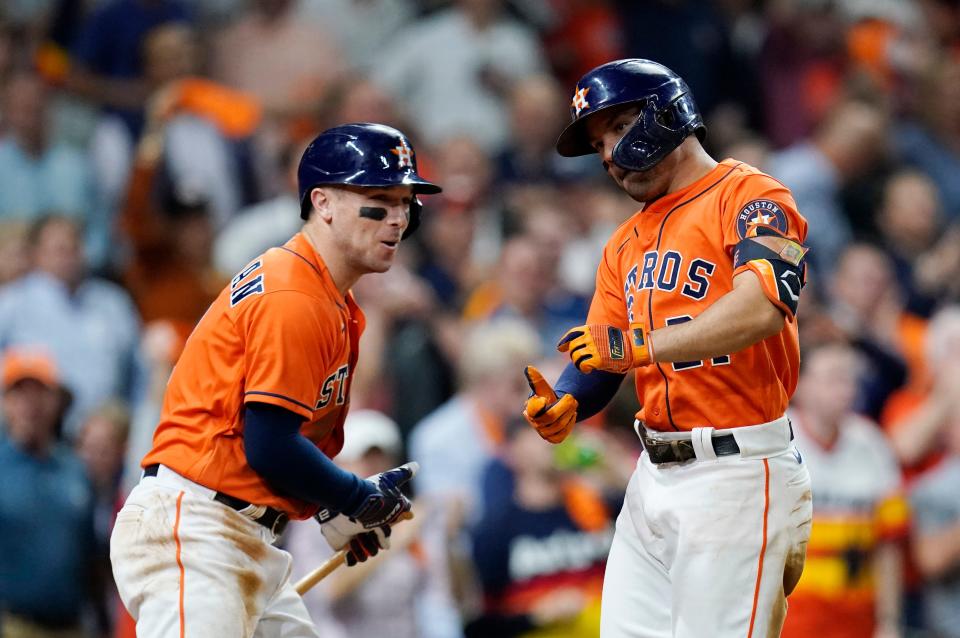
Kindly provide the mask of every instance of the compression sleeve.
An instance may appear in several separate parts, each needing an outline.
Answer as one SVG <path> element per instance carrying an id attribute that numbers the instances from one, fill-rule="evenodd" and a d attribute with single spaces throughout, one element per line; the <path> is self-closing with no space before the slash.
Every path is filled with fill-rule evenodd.
<path id="1" fill-rule="evenodd" d="M 577 422 L 582 421 L 596 414 L 606 406 L 616 393 L 626 375 L 598 370 L 594 370 L 588 374 L 581 373 L 571 362 L 565 368 L 554 387 L 558 397 L 564 394 L 572 394 L 577 401 Z"/>
<path id="2" fill-rule="evenodd" d="M 354 512 L 376 489 L 371 483 L 339 468 L 309 440 L 300 434 L 302 416 L 275 405 L 252 402 L 246 404 L 244 429 L 243 433 L 245 454 L 250 467 L 277 490 L 299 499 L 341 512 Z"/>

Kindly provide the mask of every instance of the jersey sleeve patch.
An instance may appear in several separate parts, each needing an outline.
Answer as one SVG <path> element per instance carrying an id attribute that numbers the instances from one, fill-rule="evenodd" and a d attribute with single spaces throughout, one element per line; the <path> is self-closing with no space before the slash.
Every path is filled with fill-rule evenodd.
<path id="1" fill-rule="evenodd" d="M 763 234 L 762 230 L 772 230 L 781 235 L 788 235 L 788 223 L 786 214 L 780 205 L 770 199 L 755 199 L 744 205 L 738 214 L 736 221 L 738 237 L 742 239 Z"/>

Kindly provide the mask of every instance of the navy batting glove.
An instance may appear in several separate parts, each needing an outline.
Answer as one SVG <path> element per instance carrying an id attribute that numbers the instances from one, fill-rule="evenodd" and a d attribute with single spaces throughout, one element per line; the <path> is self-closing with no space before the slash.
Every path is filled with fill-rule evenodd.
<path id="1" fill-rule="evenodd" d="M 420 467 L 415 461 L 396 468 L 373 476 L 368 479 L 376 487 L 376 491 L 361 502 L 359 506 L 352 512 L 342 512 L 348 517 L 360 523 L 364 529 L 371 529 L 392 523 L 403 514 L 411 509 L 412 504 L 403 494 L 401 490 L 402 486 L 411 480 Z"/>
<path id="2" fill-rule="evenodd" d="M 350 540 L 348 549 L 346 555 L 346 563 L 348 567 L 364 562 L 369 558 L 378 554 L 380 549 L 386 549 L 390 546 L 388 539 L 391 534 L 391 529 L 389 525 L 384 525 L 376 530 L 356 535 Z"/>

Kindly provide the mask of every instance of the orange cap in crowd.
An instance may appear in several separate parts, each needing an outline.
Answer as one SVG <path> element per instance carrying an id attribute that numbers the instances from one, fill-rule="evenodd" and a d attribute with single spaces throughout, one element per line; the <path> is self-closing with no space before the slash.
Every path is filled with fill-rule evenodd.
<path id="1" fill-rule="evenodd" d="M 25 379 L 34 379 L 49 387 L 60 387 L 60 377 L 56 365 L 51 357 L 41 352 L 16 350 L 9 350 L 3 355 L 2 370 L 2 386 L 4 390 Z"/>

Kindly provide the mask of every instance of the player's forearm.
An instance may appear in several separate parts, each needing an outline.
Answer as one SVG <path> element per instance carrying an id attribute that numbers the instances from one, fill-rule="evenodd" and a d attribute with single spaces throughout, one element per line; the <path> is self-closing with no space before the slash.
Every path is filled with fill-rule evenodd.
<path id="1" fill-rule="evenodd" d="M 732 354 L 778 333 L 783 329 L 785 321 L 784 315 L 765 295 L 759 282 L 753 273 L 745 272 L 734 278 L 734 289 L 719 299 L 698 316 L 690 321 L 654 330 L 647 336 L 652 342 L 655 361 L 662 362 L 691 361 Z"/>
<path id="2" fill-rule="evenodd" d="M 626 375 L 596 370 L 588 374 L 581 373 L 573 364 L 568 364 L 557 381 L 555 389 L 559 396 L 567 393 L 572 394 L 577 401 L 577 415 L 576 420 L 580 422 L 596 414 L 606 406 L 616 393 Z"/>
<path id="3" fill-rule="evenodd" d="M 341 512 L 353 512 L 375 489 L 372 485 L 353 474 L 340 469 L 324 454 L 299 433 L 302 417 L 287 410 L 267 404 L 248 404 L 245 415 L 244 430 L 244 448 L 248 463 L 261 476 L 276 489 L 295 498 Z"/>

